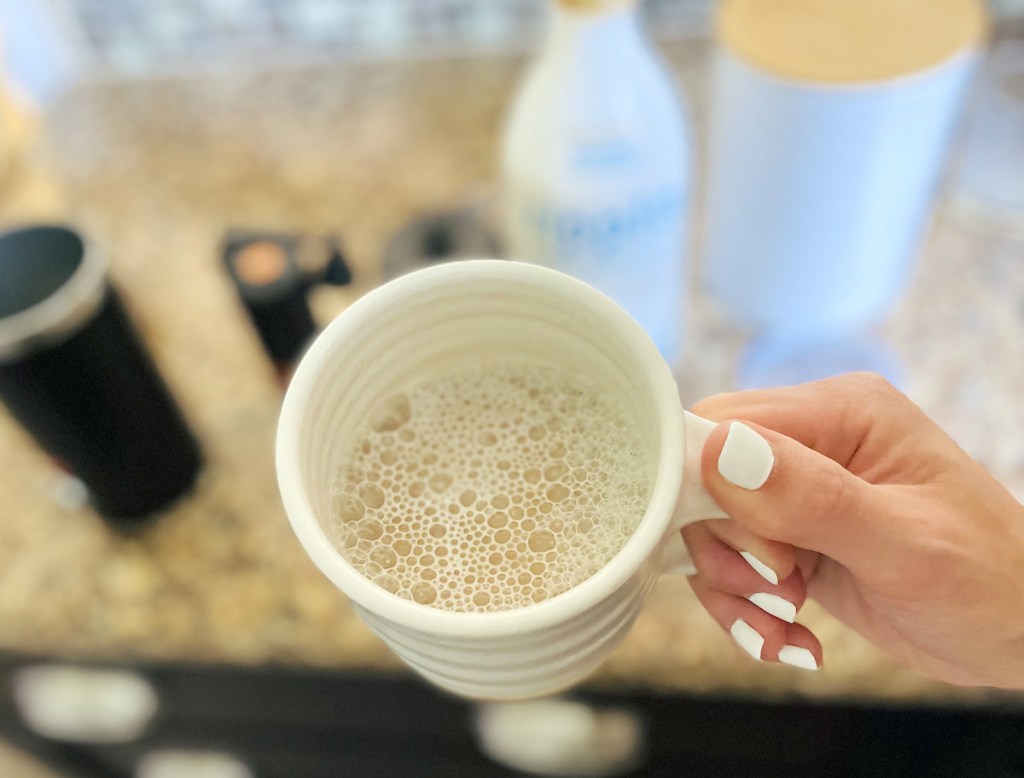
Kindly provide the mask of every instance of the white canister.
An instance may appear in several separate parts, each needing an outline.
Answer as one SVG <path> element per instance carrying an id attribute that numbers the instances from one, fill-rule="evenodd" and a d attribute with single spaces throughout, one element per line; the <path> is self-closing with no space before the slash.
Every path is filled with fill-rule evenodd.
<path id="1" fill-rule="evenodd" d="M 927 222 L 962 100 L 984 30 L 984 13 L 973 0 L 915 0 L 887 4 L 887 0 L 734 0 L 723 5 L 719 18 L 719 45 L 714 66 L 703 275 L 710 292 L 740 324 L 782 338 L 830 337 L 857 331 L 883 315 L 906 286 Z"/>

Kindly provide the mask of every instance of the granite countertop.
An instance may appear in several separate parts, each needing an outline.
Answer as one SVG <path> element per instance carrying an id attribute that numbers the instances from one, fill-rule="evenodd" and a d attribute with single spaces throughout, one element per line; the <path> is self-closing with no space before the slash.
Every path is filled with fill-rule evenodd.
<path id="1" fill-rule="evenodd" d="M 87 509 L 64 510 L 48 497 L 53 475 L 47 460 L 9 418 L 0 412 L 0 477 L 4 506 L 0 524 L 0 652 L 98 660 L 298 664 L 344 669 L 405 670 L 305 556 L 285 520 L 273 475 L 272 444 L 281 391 L 217 259 L 225 228 L 244 226 L 342 234 L 357 280 L 352 288 L 322 292 L 314 305 L 324 321 L 379 281 L 377 265 L 383 241 L 413 215 L 450 207 L 493 204 L 497 143 L 502 114 L 522 62 L 469 59 L 320 67 L 283 72 L 221 74 L 199 80 L 80 86 L 51 109 L 40 141 L 9 169 L 0 196 L 0 222 L 69 218 L 110 256 L 113 274 L 167 380 L 201 439 L 209 462 L 194 493 L 136 534 L 118 534 Z M 1011 434 L 1024 429 L 1024 362 L 1006 351 L 1022 333 L 1024 294 L 1018 247 L 968 230 L 946 213 L 929 240 L 913 292 L 884 329 L 907 362 L 907 391 L 1019 495 L 1024 494 L 1024 436 Z M 897 667 L 811 602 L 800 615 L 824 643 L 826 667 L 818 674 L 752 663 L 703 612 L 682 579 L 663 578 L 625 642 L 592 680 L 596 685 L 735 694 L 981 703 L 1017 697 L 943 686 Z M 695 303 L 681 385 L 685 402 L 729 387 L 740 338 L 700 299 Z M 678 45 L 668 51 L 701 116 L 704 48 Z"/>

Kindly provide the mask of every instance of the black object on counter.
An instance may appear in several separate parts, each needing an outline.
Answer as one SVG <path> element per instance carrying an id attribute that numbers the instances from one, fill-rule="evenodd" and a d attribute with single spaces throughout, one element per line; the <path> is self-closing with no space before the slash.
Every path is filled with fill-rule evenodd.
<path id="1" fill-rule="evenodd" d="M 414 221 L 396 233 L 385 249 L 382 264 L 383 273 L 386 280 L 438 263 L 464 259 L 481 259 L 499 257 L 500 247 L 493 233 L 467 212 L 455 211 L 426 216 Z"/>
<path id="2" fill-rule="evenodd" d="M 73 231 L 56 225 L 23 228 L 0 236 L 0 398 L 45 451 L 85 483 L 95 509 L 110 519 L 144 518 L 172 502 L 191 487 L 201 467 L 200 448 L 144 347 L 115 289 L 107 281 L 105 261 Z"/>
<path id="3" fill-rule="evenodd" d="M 341 286 L 350 283 L 351 275 L 336 240 L 285 234 L 235 231 L 227 236 L 223 252 L 225 266 L 256 328 L 264 347 L 284 380 L 298 357 L 317 331 L 310 311 L 307 297 L 310 287 L 319 283 Z"/>

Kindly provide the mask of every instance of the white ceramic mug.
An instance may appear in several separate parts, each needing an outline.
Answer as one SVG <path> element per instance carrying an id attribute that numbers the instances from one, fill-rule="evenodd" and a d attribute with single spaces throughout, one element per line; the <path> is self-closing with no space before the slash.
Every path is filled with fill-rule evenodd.
<path id="1" fill-rule="evenodd" d="M 282 498 L 293 529 L 312 560 L 351 600 L 364 621 L 413 669 L 443 689 L 472 698 L 517 699 L 551 693 L 574 683 L 593 671 L 624 637 L 660 573 L 689 563 L 678 531 L 685 523 L 724 515 L 702 487 L 699 463 L 703 443 L 715 424 L 683 411 L 671 371 L 641 327 L 612 301 L 585 284 L 553 270 L 529 264 L 496 260 L 474 260 L 423 269 L 388 283 L 361 298 L 325 329 L 299 364 L 284 401 L 278 429 L 276 460 Z M 477 613 L 444 611 L 393 595 L 362 576 L 331 543 L 332 489 L 337 472 L 357 441 L 353 438 L 375 401 L 442 367 L 498 357 L 535 360 L 599 380 L 604 390 L 617 393 L 641 426 L 657 470 L 647 511 L 633 535 L 611 561 L 583 583 L 547 601 L 508 611 Z"/>

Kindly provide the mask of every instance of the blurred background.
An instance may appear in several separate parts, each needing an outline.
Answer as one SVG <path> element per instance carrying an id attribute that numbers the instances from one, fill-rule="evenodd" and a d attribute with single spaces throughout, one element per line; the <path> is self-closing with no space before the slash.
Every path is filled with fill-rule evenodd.
<path id="1" fill-rule="evenodd" d="M 125 304 L 124 328 L 160 377 L 151 393 L 116 355 L 98 370 L 91 346 L 56 360 L 63 376 L 126 389 L 100 416 L 139 401 L 184 433 L 178 449 L 163 434 L 142 453 L 119 451 L 161 477 L 173 469 L 183 486 L 138 508 L 103 508 L 101 489 L 119 493 L 117 474 L 91 484 L 85 466 L 121 447 L 103 434 L 78 442 L 75 414 L 41 399 L 70 395 L 32 360 L 52 348 L 16 333 L 17 279 L 2 264 L 41 250 L 0 242 L 0 507 L 0 776 L 29 776 L 612 775 L 844 775 L 1024 775 L 1024 696 L 943 686 L 900 668 L 811 602 L 800 615 L 822 640 L 827 664 L 819 674 L 754 664 L 734 648 L 678 579 L 664 578 L 619 651 L 571 699 L 511 713 L 477 708 L 434 692 L 403 668 L 299 549 L 280 505 L 273 470 L 274 425 L 291 369 L 314 332 L 366 291 L 410 269 L 462 257 L 498 256 L 544 262 L 582 277 L 613 296 L 640 319 L 674 367 L 684 404 L 731 389 L 784 384 L 854 369 L 875 369 L 895 382 L 1016 494 L 1024 492 L 1024 1 L 990 1 L 984 33 L 968 32 L 945 56 L 874 75 L 862 87 L 782 70 L 749 54 L 712 0 L 565 0 L 0 0 L 0 229 L 58 224 L 75 230 Z M 929 128 L 857 152 L 883 171 L 928 145 L 917 169 L 844 182 L 833 163 L 850 153 L 844 136 L 818 135 L 818 101 L 907 89 L 951 73 Z M 787 150 L 783 172 L 799 170 L 819 211 L 782 194 L 787 177 L 750 163 L 748 143 L 783 137 L 798 118 L 807 145 Z M 894 228 L 893 267 L 837 259 L 815 231 L 834 234 L 829 218 L 860 236 Z M 768 284 L 800 250 L 830 266 L 869 267 L 854 276 L 789 267 L 799 283 Z M 885 136 L 897 118 L 865 108 L 850 132 Z M 875 214 L 829 197 L 840 189 L 887 205 Z M 862 292 L 866 304 L 839 322 L 824 315 Z M 788 316 L 807 299 L 837 301 L 803 317 Z M 968 6 L 947 1 L 928 11 L 941 19 Z M 771 232 L 757 226 L 787 221 L 818 227 Z M 874 49 L 852 40 L 870 66 Z"/>

